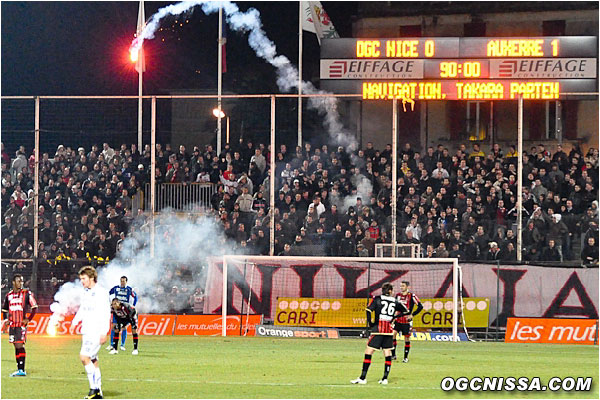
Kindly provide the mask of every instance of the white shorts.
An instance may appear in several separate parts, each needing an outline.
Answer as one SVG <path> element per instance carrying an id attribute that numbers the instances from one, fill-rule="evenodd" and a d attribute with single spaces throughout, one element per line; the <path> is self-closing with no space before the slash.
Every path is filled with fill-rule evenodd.
<path id="1" fill-rule="evenodd" d="M 80 351 L 80 355 L 86 356 L 91 358 L 89 359 L 97 359 L 99 350 L 101 346 L 100 341 L 100 335 L 82 335 L 82 346 Z"/>

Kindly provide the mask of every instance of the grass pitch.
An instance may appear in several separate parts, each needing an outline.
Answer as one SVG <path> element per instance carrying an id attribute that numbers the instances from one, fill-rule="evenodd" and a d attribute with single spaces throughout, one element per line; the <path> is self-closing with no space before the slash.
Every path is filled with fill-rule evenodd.
<path id="1" fill-rule="evenodd" d="M 383 373 L 383 356 L 380 351 L 374 354 L 367 385 L 351 385 L 349 381 L 360 374 L 366 339 L 319 340 L 315 339 L 188 337 L 140 337 L 140 355 L 131 356 L 132 344 L 130 334 L 127 340 L 127 351 L 111 356 L 102 346 L 100 364 L 105 398 L 391 398 L 513 398 L 526 397 L 549 398 L 598 398 L 598 346 L 583 346 L 487 343 L 412 342 L 410 363 L 393 362 L 388 387 L 377 384 Z M 16 366 L 13 346 L 7 342 L 7 336 L 2 334 L 1 398 L 81 398 L 88 393 L 88 382 L 79 358 L 80 337 L 62 337 L 30 336 L 27 345 L 26 378 L 9 378 Z M 540 377 L 544 385 L 551 377 L 590 376 L 594 378 L 591 392 L 442 392 L 440 382 L 445 376 L 459 377 L 487 376 Z"/>

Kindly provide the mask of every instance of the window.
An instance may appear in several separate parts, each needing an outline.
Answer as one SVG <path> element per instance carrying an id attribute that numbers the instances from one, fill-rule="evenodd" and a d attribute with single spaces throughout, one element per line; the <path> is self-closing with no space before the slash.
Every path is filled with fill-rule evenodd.
<path id="1" fill-rule="evenodd" d="M 542 26 L 543 36 L 564 36 L 565 34 L 566 25 L 565 20 L 553 20 L 549 21 L 543 21 Z"/>
<path id="2" fill-rule="evenodd" d="M 478 141 L 485 140 L 487 136 L 487 133 L 490 121 L 490 103 L 481 101 L 468 101 L 466 111 L 466 129 L 467 135 L 470 141 Z"/>
<path id="3" fill-rule="evenodd" d="M 418 25 L 404 25 L 399 27 L 399 37 L 422 37 L 421 26 L 420 24 Z"/>
<path id="4" fill-rule="evenodd" d="M 471 23 L 465 23 L 464 26 L 464 36 L 467 37 L 485 37 L 486 35 L 486 24 L 483 22 L 473 22 Z"/>

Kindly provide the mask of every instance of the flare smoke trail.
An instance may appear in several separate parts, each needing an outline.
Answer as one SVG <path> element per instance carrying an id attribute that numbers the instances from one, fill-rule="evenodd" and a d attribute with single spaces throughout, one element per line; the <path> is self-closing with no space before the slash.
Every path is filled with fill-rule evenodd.
<path id="1" fill-rule="evenodd" d="M 151 17 L 143 30 L 133 42 L 130 48 L 130 52 L 138 52 L 145 40 L 154 38 L 154 34 L 159 27 L 160 20 L 169 15 L 174 16 L 188 12 L 197 6 L 201 6 L 203 12 L 208 15 L 218 11 L 221 6 L 227 22 L 232 30 L 242 32 L 249 32 L 248 43 L 257 55 L 265 60 L 277 69 L 277 83 L 281 91 L 287 92 L 297 87 L 299 78 L 298 71 L 291 63 L 288 58 L 282 55 L 277 55 L 276 46 L 266 35 L 262 28 L 262 24 L 259 11 L 251 7 L 245 12 L 241 12 L 236 4 L 228 1 L 184 1 L 160 9 Z M 353 152 L 357 147 L 356 139 L 345 130 L 339 119 L 337 108 L 337 99 L 333 97 L 308 98 L 309 108 L 316 109 L 325 119 L 324 123 L 329 135 L 337 142 Z M 328 92 L 319 90 L 310 82 L 303 81 L 302 85 L 304 94 L 328 94 Z"/>
<path id="2" fill-rule="evenodd" d="M 204 287 L 205 272 L 198 263 L 207 257 L 235 253 L 232 245 L 226 241 L 222 230 L 212 218 L 200 217 L 195 220 L 178 218 L 173 213 L 165 212 L 159 217 L 157 222 L 154 258 L 150 256 L 150 224 L 141 225 L 146 221 L 135 221 L 132 231 L 125 240 L 116 258 L 105 267 L 99 269 L 98 283 L 107 290 L 118 284 L 122 275 L 128 276 L 128 284 L 133 287 L 140 298 L 136 307 L 139 313 L 161 313 L 181 310 L 187 307 L 189 298 L 197 287 Z M 54 298 L 55 302 L 50 307 L 53 314 L 48 326 L 54 326 L 68 314 L 73 314 L 79 307 L 83 286 L 78 282 L 68 282 L 61 286 Z M 179 294 L 169 293 L 173 286 L 178 286 Z"/>

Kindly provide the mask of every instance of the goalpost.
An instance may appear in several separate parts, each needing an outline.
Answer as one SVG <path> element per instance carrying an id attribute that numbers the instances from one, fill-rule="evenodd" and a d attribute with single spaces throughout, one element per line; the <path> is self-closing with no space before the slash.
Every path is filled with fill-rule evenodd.
<path id="1" fill-rule="evenodd" d="M 214 258 L 209 263 L 206 291 L 208 300 L 205 304 L 205 313 L 210 313 L 220 309 L 223 322 L 221 336 L 227 336 L 227 319 L 229 307 L 233 307 L 234 313 L 246 314 L 246 323 L 245 332 L 248 333 L 248 318 L 252 308 L 254 314 L 262 314 L 265 319 L 273 319 L 278 297 L 335 298 L 369 298 L 380 293 L 382 283 L 389 282 L 393 284 L 395 293 L 399 292 L 400 282 L 406 280 L 411 281 L 411 290 L 421 298 L 435 298 L 442 297 L 450 299 L 447 292 L 451 285 L 452 315 L 452 341 L 458 341 L 459 308 L 463 307 L 458 258 L 437 258 L 431 259 L 411 258 L 341 257 L 282 257 L 239 255 L 226 255 Z M 241 311 L 235 308 L 241 303 Z M 240 326 L 244 317 L 240 314 Z M 445 307 L 436 303 L 435 307 Z M 446 310 L 450 310 L 447 303 Z"/>

